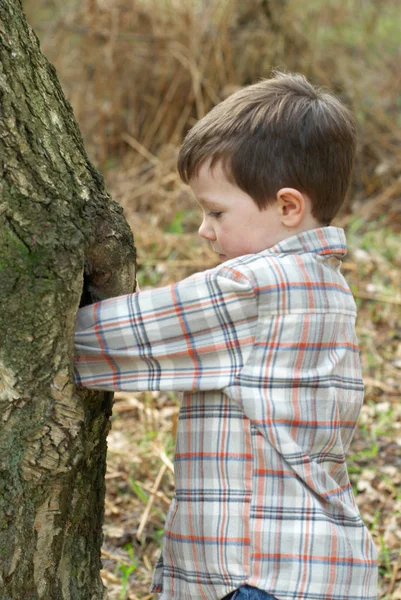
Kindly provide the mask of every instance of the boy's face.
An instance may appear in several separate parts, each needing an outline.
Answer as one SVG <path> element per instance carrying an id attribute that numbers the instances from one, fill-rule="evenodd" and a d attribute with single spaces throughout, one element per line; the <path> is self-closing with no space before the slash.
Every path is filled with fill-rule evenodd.
<path id="1" fill-rule="evenodd" d="M 250 196 L 234 184 L 229 182 L 224 173 L 221 163 L 217 162 L 211 171 L 208 163 L 203 164 L 199 170 L 198 175 L 189 182 L 195 197 L 203 212 L 203 220 L 199 230 L 199 235 L 210 242 L 213 250 L 223 261 L 243 255 L 256 253 L 272 246 L 290 235 L 281 222 L 281 215 L 276 202 L 261 211 Z"/>

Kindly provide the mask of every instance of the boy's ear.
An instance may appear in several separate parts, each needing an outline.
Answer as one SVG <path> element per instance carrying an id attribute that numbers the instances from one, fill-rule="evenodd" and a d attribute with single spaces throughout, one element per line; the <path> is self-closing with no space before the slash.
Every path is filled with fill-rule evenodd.
<path id="1" fill-rule="evenodd" d="M 281 221 L 284 226 L 291 227 L 298 227 L 301 223 L 306 213 L 306 201 L 304 195 L 294 188 L 281 188 L 277 193 L 276 197 L 277 201 L 277 207 L 281 217 Z"/>

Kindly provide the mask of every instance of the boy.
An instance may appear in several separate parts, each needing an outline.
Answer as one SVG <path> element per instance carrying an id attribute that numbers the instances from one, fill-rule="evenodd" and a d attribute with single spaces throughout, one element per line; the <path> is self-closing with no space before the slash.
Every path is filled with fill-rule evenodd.
<path id="1" fill-rule="evenodd" d="M 184 392 L 178 427 L 175 460 L 176 491 L 165 525 L 163 549 L 154 577 L 153 591 L 160 592 L 162 600 L 241 598 L 337 600 L 376 599 L 376 552 L 355 503 L 344 460 L 361 406 L 363 389 L 355 331 L 355 303 L 339 268 L 346 251 L 343 230 L 328 226 L 344 199 L 354 158 L 356 129 L 352 117 L 338 99 L 313 87 L 303 76 L 277 73 L 273 78 L 242 89 L 217 106 L 189 132 L 180 151 L 178 166 L 182 179 L 189 184 L 204 214 L 199 231 L 223 261 L 221 265 L 172 285 L 101 302 L 79 310 L 76 338 L 78 382 L 87 387 L 117 390 L 179 390 Z"/>

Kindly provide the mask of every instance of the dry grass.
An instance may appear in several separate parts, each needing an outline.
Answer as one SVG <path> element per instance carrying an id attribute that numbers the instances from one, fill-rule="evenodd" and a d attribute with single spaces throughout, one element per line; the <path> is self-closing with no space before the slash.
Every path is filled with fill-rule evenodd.
<path id="1" fill-rule="evenodd" d="M 253 1 L 238 3 L 228 0 L 219 1 L 199 0 L 195 1 L 157 0 L 138 1 L 134 4 L 128 0 L 87 0 L 79 4 L 73 1 L 58 7 L 58 18 L 54 19 L 50 28 L 43 26 L 43 48 L 50 57 L 62 56 L 62 81 L 87 138 L 95 161 L 104 166 L 110 157 L 125 154 L 129 145 L 126 134 L 141 144 L 145 151 L 155 152 L 166 143 L 179 143 L 185 130 L 235 87 L 253 79 L 268 74 L 272 66 L 278 62 L 286 50 L 286 43 L 281 44 L 281 49 L 276 48 L 273 25 L 261 3 Z M 274 14 L 278 20 L 280 9 L 274 8 Z"/>
<path id="2" fill-rule="evenodd" d="M 348 206 L 336 222 L 346 227 L 351 250 L 344 267 L 359 304 L 358 328 L 366 387 L 366 400 L 349 459 L 351 475 L 360 509 L 380 552 L 380 599 L 401 600 L 401 414 L 399 403 L 401 388 L 401 300 L 400 296 L 401 254 L 399 239 L 401 228 L 401 108 L 400 41 L 401 18 L 398 0 L 309 0 L 274 0 L 81 0 L 24 0 L 28 16 L 40 37 L 43 50 L 57 67 L 64 90 L 73 105 L 90 156 L 105 174 L 111 194 L 123 206 L 136 238 L 140 264 L 139 281 L 142 287 L 167 283 L 214 264 L 215 257 L 197 238 L 198 215 L 186 188 L 179 180 L 174 168 L 179 144 L 186 130 L 212 106 L 233 90 L 268 75 L 273 67 L 302 72 L 314 82 L 335 90 L 354 110 L 360 126 L 360 141 Z M 109 446 L 103 576 L 111 599 L 149 599 L 148 589 L 174 484 L 172 469 L 174 430 L 179 402 L 172 394 L 117 394 Z"/>

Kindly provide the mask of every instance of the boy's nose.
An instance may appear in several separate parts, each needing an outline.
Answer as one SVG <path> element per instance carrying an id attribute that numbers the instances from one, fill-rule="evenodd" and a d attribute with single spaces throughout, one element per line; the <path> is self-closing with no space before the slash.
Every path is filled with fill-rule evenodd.
<path id="1" fill-rule="evenodd" d="M 198 233 L 200 237 L 205 239 L 208 240 L 213 241 L 217 238 L 216 237 L 213 230 L 210 226 L 208 226 L 205 219 L 204 218 L 198 230 Z"/>

